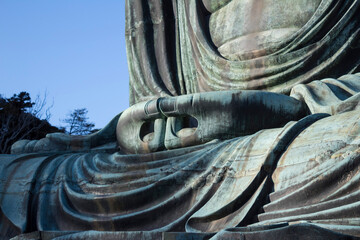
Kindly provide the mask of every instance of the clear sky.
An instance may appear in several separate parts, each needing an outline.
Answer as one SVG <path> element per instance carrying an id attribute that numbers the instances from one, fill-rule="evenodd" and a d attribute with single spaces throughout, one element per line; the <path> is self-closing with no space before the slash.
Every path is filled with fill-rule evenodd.
<path id="1" fill-rule="evenodd" d="M 6 97 L 11 97 L 15 92 L 28 91 L 34 100 L 37 94 L 43 95 L 47 91 L 47 101 L 49 105 L 53 102 L 50 123 L 56 126 L 65 125 L 59 120 L 65 118 L 68 113 L 76 108 L 87 108 L 89 120 L 95 123 L 95 128 L 103 128 L 116 114 L 128 108 L 129 89 L 128 85 L 129 79 L 126 59 L 125 40 L 125 0 L 0 0 L 0 94 Z"/>

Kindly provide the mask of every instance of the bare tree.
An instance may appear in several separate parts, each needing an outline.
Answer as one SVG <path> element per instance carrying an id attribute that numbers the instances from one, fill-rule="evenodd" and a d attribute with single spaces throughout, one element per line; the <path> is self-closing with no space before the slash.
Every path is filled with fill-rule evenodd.
<path id="1" fill-rule="evenodd" d="M 45 137 L 46 133 L 56 132 L 61 130 L 50 125 L 48 121 L 50 117 L 50 110 L 51 106 L 45 109 L 47 96 L 45 92 L 44 97 L 37 96 L 33 103 L 28 92 L 22 92 L 16 95 L 15 93 L 12 98 L 4 98 L 0 96 L 0 153 L 10 153 L 11 145 L 15 142 L 24 139 L 39 139 Z"/>
<path id="2" fill-rule="evenodd" d="M 85 135 L 89 134 L 93 132 L 92 129 L 94 128 L 95 124 L 91 122 L 88 122 L 89 117 L 88 119 L 87 115 L 88 111 L 86 108 L 76 109 L 69 113 L 67 118 L 63 120 L 62 121 L 67 124 L 67 128 L 66 126 L 67 132 L 71 135 Z"/>

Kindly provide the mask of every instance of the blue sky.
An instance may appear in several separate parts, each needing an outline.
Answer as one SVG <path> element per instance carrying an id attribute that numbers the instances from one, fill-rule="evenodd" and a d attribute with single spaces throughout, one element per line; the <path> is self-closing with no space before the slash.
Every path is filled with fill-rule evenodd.
<path id="1" fill-rule="evenodd" d="M 56 126 L 65 125 L 58 119 L 64 119 L 69 112 L 76 108 L 87 108 L 89 120 L 95 123 L 95 128 L 103 128 L 116 114 L 128 108 L 129 89 L 128 85 L 129 79 L 126 59 L 125 40 L 125 1 L 120 0 L 0 0 L 0 94 L 6 97 L 11 97 L 15 92 L 28 91 L 33 99 L 38 94 L 43 95 L 46 91 L 48 106 L 52 103 L 50 123 Z"/>

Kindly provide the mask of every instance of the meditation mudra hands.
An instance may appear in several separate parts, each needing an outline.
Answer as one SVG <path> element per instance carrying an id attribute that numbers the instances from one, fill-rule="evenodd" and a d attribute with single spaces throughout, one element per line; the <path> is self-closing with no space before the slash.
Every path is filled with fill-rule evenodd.
<path id="1" fill-rule="evenodd" d="M 208 142 L 215 139 L 228 139 L 240 136 L 251 134 L 263 129 L 281 127 L 290 121 L 299 119 L 303 117 L 308 113 L 308 109 L 304 103 L 286 95 L 261 91 L 226 91 L 208 92 L 185 95 L 174 97 L 160 98 L 136 104 L 124 111 L 120 117 L 117 126 L 116 135 L 120 149 L 128 153 L 146 153 L 158 151 L 166 149 L 172 149 L 196 145 Z"/>
<path id="2" fill-rule="evenodd" d="M 121 150 L 127 153 L 146 153 L 197 145 L 205 143 L 215 139 L 227 139 L 252 134 L 260 130 L 284 126 L 288 121 L 298 120 L 309 113 L 306 104 L 294 98 L 284 95 L 270 92 L 245 90 L 230 91 L 204 92 L 174 97 L 160 98 L 135 104 L 116 117 L 104 128 L 98 132 L 87 136 L 73 136 L 60 133 L 48 134 L 46 138 L 38 140 L 22 140 L 15 143 L 12 148 L 12 153 L 72 151 L 85 151 L 115 141 L 115 131 L 117 141 Z"/>

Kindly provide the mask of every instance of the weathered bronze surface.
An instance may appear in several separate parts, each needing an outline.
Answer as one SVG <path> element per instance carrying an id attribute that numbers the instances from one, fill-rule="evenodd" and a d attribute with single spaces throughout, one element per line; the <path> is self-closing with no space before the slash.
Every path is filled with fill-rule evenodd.
<path id="1" fill-rule="evenodd" d="M 89 136 L 73 137 L 61 134 L 52 134 L 38 141 L 23 140 L 14 144 L 10 155 L 0 155 L 0 237 L 9 238 L 21 234 L 18 239 L 46 239 L 58 237 L 62 239 L 97 239 L 101 238 L 149 239 L 245 239 L 357 239 L 360 235 L 360 103 L 360 0 L 283 0 L 196 0 L 192 1 L 126 0 L 126 34 L 130 81 L 131 107 L 117 116 L 102 130 Z"/>

